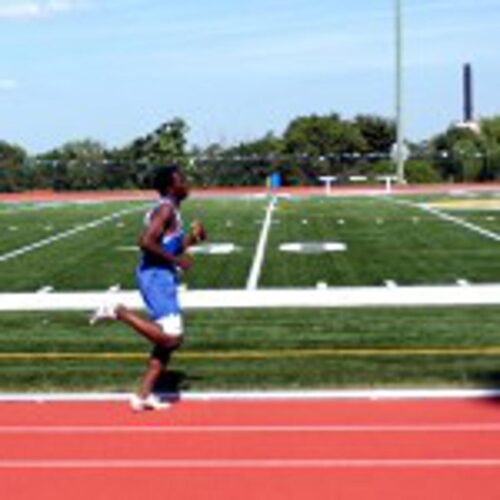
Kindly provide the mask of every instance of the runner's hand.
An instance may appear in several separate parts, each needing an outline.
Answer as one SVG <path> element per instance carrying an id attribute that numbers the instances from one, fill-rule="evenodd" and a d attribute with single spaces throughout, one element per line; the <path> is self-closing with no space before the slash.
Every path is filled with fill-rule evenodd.
<path id="1" fill-rule="evenodd" d="M 201 221 L 197 220 L 196 220 L 192 222 L 191 227 L 191 233 L 192 237 L 196 242 L 205 241 L 207 238 L 207 234 L 205 229 Z"/>
<path id="2" fill-rule="evenodd" d="M 191 258 L 189 256 L 185 255 L 181 255 L 175 259 L 175 265 L 183 271 L 187 271 L 191 268 L 193 263 Z"/>

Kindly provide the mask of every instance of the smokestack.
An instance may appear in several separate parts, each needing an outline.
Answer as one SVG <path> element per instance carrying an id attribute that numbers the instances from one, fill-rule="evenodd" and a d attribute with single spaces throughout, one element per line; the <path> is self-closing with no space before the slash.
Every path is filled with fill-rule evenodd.
<path id="1" fill-rule="evenodd" d="M 468 63 L 464 65 L 463 75 L 464 91 L 464 122 L 466 123 L 473 122 L 474 118 L 473 99 L 473 77 L 471 64 Z"/>

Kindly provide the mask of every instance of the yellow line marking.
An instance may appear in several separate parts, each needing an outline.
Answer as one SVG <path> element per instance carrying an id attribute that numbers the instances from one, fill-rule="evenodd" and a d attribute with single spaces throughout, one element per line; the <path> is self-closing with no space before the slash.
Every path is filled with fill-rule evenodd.
<path id="1" fill-rule="evenodd" d="M 447 200 L 437 201 L 429 203 L 429 207 L 430 206 L 434 208 L 463 210 L 500 210 L 500 200 L 496 199 L 478 199 L 474 200 Z"/>
<path id="2" fill-rule="evenodd" d="M 215 352 L 211 351 L 203 352 L 179 352 L 176 357 L 187 360 L 222 360 L 271 359 L 319 357 L 381 357 L 385 356 L 394 357 L 419 356 L 500 356 L 500 346 L 490 346 L 492 347 L 469 348 L 415 348 L 411 349 L 386 348 L 320 349 L 253 351 L 249 350 L 241 351 Z M 54 352 L 47 353 L 39 352 L 33 353 L 23 352 L 16 352 L 12 353 L 0 353 L 0 361 L 12 361 L 17 360 L 21 361 L 38 360 L 125 360 L 130 361 L 143 360 L 147 354 L 135 352 L 110 353 Z"/>

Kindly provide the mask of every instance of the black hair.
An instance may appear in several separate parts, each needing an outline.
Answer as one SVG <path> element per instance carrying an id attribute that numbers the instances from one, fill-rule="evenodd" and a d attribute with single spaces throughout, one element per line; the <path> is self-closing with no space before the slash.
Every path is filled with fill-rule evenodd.
<path id="1" fill-rule="evenodd" d="M 157 168 L 153 174 L 153 187 L 159 194 L 163 195 L 167 194 L 168 190 L 172 186 L 174 174 L 180 169 L 175 165 L 170 165 Z"/>

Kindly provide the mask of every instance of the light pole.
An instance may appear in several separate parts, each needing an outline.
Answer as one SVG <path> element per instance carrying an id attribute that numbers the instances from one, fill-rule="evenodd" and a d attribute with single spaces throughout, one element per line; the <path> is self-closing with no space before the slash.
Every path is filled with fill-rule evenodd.
<path id="1" fill-rule="evenodd" d="M 397 182 L 401 184 L 405 183 L 405 177 L 404 170 L 407 153 L 405 149 L 404 138 L 403 107 L 403 29 L 402 0 L 395 0 L 395 42 L 396 48 L 395 52 L 396 60 L 396 83 L 395 87 L 396 103 L 396 116 L 397 138 L 395 152 L 396 172 Z"/>

